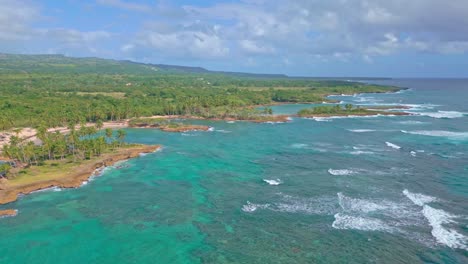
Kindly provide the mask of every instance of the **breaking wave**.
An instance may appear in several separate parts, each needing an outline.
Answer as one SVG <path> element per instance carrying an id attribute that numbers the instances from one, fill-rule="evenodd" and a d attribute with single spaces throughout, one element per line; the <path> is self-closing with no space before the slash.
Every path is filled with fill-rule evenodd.
<path id="1" fill-rule="evenodd" d="M 425 130 L 411 131 L 401 130 L 402 133 L 417 135 L 429 136 L 436 137 L 445 137 L 454 140 L 463 140 L 468 139 L 468 132 L 456 132 L 437 130 Z"/>
<path id="2" fill-rule="evenodd" d="M 463 235 L 459 233 L 456 230 L 449 228 L 443 226 L 445 225 L 458 223 L 453 219 L 460 218 L 441 209 L 437 209 L 430 206 L 427 204 L 437 201 L 438 199 L 434 197 L 422 194 L 416 193 L 412 193 L 405 189 L 402 193 L 416 205 L 422 207 L 422 213 L 429 223 L 432 228 L 431 234 L 435 238 L 438 243 L 443 244 L 451 248 L 457 248 L 461 249 L 468 250 L 468 238 Z"/>
<path id="3" fill-rule="evenodd" d="M 373 132 L 377 131 L 376 130 L 370 129 L 348 129 L 348 131 L 358 133 Z"/>
<path id="4" fill-rule="evenodd" d="M 401 147 L 397 145 L 390 142 L 385 142 L 385 144 L 389 147 L 396 149 L 401 149 Z"/>
<path id="5" fill-rule="evenodd" d="M 264 179 L 262 180 L 270 185 L 274 185 L 273 186 L 279 185 L 283 183 L 280 179 L 272 180 L 268 179 Z"/>
<path id="6" fill-rule="evenodd" d="M 422 116 L 426 116 L 434 118 L 442 119 L 446 119 L 459 118 L 463 117 L 468 114 L 456 111 L 438 111 L 436 112 L 411 112 L 414 114 Z"/>
<path id="7" fill-rule="evenodd" d="M 350 175 L 356 173 L 355 171 L 346 169 L 339 169 L 335 170 L 333 169 L 329 169 L 328 172 L 329 174 L 337 176 L 341 176 Z"/>
<path id="8" fill-rule="evenodd" d="M 334 215 L 335 219 L 333 223 L 332 222 L 332 227 L 336 229 L 349 229 L 365 231 L 380 231 L 393 232 L 395 228 L 393 228 L 381 220 L 373 218 L 357 216 L 353 216 L 340 213 Z"/>

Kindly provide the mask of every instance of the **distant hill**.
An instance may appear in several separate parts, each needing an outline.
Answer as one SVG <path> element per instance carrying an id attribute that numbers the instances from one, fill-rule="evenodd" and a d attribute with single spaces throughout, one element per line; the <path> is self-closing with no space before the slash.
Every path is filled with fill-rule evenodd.
<path id="1" fill-rule="evenodd" d="M 233 77 L 260 78 L 288 78 L 301 79 L 324 80 L 380 80 L 385 78 L 347 77 L 292 77 L 282 74 L 263 74 L 236 72 L 213 71 L 200 67 L 181 66 L 175 65 L 141 63 L 128 60 L 121 60 L 105 59 L 94 57 L 82 57 L 84 58 L 69 57 L 59 54 L 54 54 L 50 55 L 46 54 L 33 55 L 11 54 L 0 53 L 0 74 L 5 73 L 74 73 L 78 74 L 83 73 L 114 74 L 135 74 L 142 75 L 146 74 L 150 75 L 159 74 L 216 74 L 225 75 Z"/>
<path id="2" fill-rule="evenodd" d="M 287 78 L 288 76 L 281 74 L 258 74 L 233 72 L 211 71 L 201 67 L 182 66 L 161 64 L 149 64 L 124 60 L 105 59 L 93 57 L 86 57 L 82 58 L 68 57 L 60 54 L 52 55 L 36 55 L 8 54 L 0 53 L 0 73 L 18 73 L 22 72 L 27 73 L 89 73 L 112 74 L 176 74 L 180 73 L 189 74 L 220 74 L 241 77 L 270 78 Z"/>

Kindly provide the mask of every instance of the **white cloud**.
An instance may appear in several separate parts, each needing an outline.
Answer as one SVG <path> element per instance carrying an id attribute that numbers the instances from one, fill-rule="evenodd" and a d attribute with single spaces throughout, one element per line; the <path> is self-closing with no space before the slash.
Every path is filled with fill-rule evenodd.
<path id="1" fill-rule="evenodd" d="M 242 40 L 238 43 L 240 43 L 240 47 L 248 53 L 255 54 L 269 54 L 274 53 L 274 49 L 271 47 L 264 45 L 262 45 L 252 40 Z"/>
<path id="2" fill-rule="evenodd" d="M 32 5 L 26 5 L 23 3 L 13 0 L 2 0 L 0 3 L 0 41 L 7 41 L 26 40 L 30 38 L 30 24 L 36 19 L 40 17 L 38 10 Z"/>

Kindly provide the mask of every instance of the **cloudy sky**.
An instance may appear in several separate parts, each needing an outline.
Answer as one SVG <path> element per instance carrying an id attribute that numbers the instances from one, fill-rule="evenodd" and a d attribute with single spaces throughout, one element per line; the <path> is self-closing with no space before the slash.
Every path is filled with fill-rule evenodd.
<path id="1" fill-rule="evenodd" d="M 272 73 L 307 76 L 379 76 L 402 77 L 468 77 L 468 0 L 222 0 L 218 1 L 208 0 L 191 1 L 185 0 L 60 0 L 0 0 L 0 53 L 58 53 L 70 56 L 92 56 L 119 59 L 129 59 L 144 62 L 199 66 L 214 70 Z"/>

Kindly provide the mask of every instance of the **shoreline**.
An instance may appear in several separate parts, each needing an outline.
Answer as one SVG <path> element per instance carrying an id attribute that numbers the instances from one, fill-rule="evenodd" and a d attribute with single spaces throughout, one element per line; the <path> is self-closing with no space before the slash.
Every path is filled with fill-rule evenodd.
<path id="1" fill-rule="evenodd" d="M 0 210 L 0 218 L 9 217 L 13 217 L 17 215 L 18 211 L 19 210 L 11 209 L 6 209 L 4 210 Z"/>
<path id="2" fill-rule="evenodd" d="M 342 117 L 353 117 L 357 116 L 362 117 L 385 116 L 408 116 L 412 115 L 411 113 L 403 112 L 378 112 L 374 113 L 364 113 L 336 114 L 321 114 L 301 115 L 294 115 L 295 117 L 306 118 L 323 118 Z"/>
<path id="3" fill-rule="evenodd" d="M 137 157 L 143 153 L 151 153 L 161 149 L 160 145 L 139 145 L 126 148 L 119 149 L 112 153 L 107 153 L 94 159 L 85 161 L 77 165 L 70 170 L 63 171 L 54 175 L 49 178 L 41 179 L 31 179 L 30 176 L 27 180 L 21 179 L 16 179 L 8 180 L 3 178 L 0 182 L 0 204 L 6 204 L 16 201 L 20 195 L 26 195 L 36 191 L 55 187 L 62 188 L 76 188 L 81 186 L 86 181 L 93 176 L 95 171 L 100 168 L 110 166 L 120 161 L 126 160 Z M 5 211 L 5 214 L 11 215 L 11 211 Z M 0 216 L 2 215 L 0 210 Z"/>

